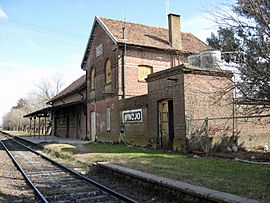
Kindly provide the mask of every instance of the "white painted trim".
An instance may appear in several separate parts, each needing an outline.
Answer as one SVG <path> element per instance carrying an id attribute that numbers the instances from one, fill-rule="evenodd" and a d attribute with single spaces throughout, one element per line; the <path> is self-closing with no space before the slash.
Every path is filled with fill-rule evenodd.
<path id="1" fill-rule="evenodd" d="M 117 40 L 107 27 L 100 18 L 101 17 L 95 17 L 96 21 L 99 22 L 99 23 L 104 30 L 109 36 L 116 45 L 118 41 Z"/>
<path id="2" fill-rule="evenodd" d="M 85 51 L 83 57 L 81 64 L 81 68 L 82 68 L 84 61 L 88 61 L 84 59 L 88 57 L 86 57 L 87 51 L 89 49 L 91 49 L 91 47 L 89 47 L 89 42 L 90 44 L 91 39 L 93 36 L 94 28 L 96 23 L 99 23 L 100 25 L 108 35 L 111 39 L 113 42 L 113 43 L 117 44 L 118 42 L 114 36 L 107 27 L 102 21 L 99 17 L 95 16 L 95 17 L 92 27 L 89 38 L 88 39 Z"/>

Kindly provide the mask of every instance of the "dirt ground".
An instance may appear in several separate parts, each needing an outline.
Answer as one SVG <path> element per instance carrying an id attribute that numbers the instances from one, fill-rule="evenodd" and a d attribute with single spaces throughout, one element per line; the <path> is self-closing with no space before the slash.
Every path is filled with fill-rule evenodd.
<path id="1" fill-rule="evenodd" d="M 233 159 L 237 158 L 240 159 L 252 161 L 263 162 L 270 162 L 270 152 L 254 152 L 240 151 L 238 152 L 214 152 L 209 154 L 210 156 L 222 158 Z"/>

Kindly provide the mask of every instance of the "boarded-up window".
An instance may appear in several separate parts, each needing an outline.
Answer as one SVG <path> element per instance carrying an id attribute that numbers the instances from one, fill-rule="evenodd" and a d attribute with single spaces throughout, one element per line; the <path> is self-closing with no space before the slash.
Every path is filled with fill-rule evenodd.
<path id="1" fill-rule="evenodd" d="M 111 111 L 109 107 L 107 108 L 106 109 L 106 127 L 107 131 L 110 131 L 111 124 L 110 120 L 111 122 L 110 116 L 111 112 L 109 111 Z"/>
<path id="2" fill-rule="evenodd" d="M 153 73 L 153 67 L 149 66 L 141 65 L 139 65 L 138 70 L 138 81 L 140 81 L 144 82 L 147 77 L 149 74 Z"/>
<path id="3" fill-rule="evenodd" d="M 98 57 L 102 55 L 103 53 L 103 46 L 104 45 L 100 44 L 96 47 L 96 57 Z"/>
<path id="4" fill-rule="evenodd" d="M 111 63 L 110 59 L 107 59 L 106 63 L 105 64 L 105 83 L 107 84 L 111 83 Z"/>
<path id="5" fill-rule="evenodd" d="M 90 73 L 90 89 L 93 90 L 95 89 L 95 70 L 92 66 Z"/>

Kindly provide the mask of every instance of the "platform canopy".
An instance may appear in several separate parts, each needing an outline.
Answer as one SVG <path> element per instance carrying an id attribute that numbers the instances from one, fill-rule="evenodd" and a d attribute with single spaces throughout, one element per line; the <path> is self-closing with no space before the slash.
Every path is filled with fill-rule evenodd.
<path id="1" fill-rule="evenodd" d="M 48 117 L 48 114 L 53 114 L 53 112 L 59 109 L 66 107 L 68 107 L 80 104 L 84 104 L 84 101 L 82 100 L 80 101 L 78 101 L 66 103 L 56 106 L 52 106 L 41 109 L 30 113 L 23 116 L 23 117 L 27 117 L 31 118 L 32 117 Z"/>
<path id="2" fill-rule="evenodd" d="M 47 117 L 48 114 L 51 113 L 53 108 L 51 107 L 48 107 L 35 111 L 23 116 L 24 117 L 36 117 L 34 116 L 39 117 Z"/>

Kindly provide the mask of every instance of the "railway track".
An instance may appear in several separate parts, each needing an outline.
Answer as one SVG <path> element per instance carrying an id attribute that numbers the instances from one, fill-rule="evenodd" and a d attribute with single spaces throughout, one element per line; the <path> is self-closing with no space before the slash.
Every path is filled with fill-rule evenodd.
<path id="1" fill-rule="evenodd" d="M 112 190 L 104 186 L 99 183 L 88 178 L 70 169 L 35 151 L 21 143 L 6 135 L 0 132 L 0 141 L 3 146 L 18 169 L 19 170 L 38 196 L 37 202 L 59 202 L 63 203 L 68 202 L 105 202 L 109 203 L 120 202 L 138 202 Z"/>

